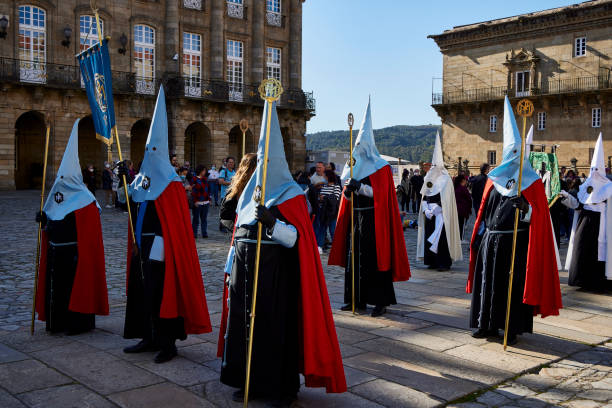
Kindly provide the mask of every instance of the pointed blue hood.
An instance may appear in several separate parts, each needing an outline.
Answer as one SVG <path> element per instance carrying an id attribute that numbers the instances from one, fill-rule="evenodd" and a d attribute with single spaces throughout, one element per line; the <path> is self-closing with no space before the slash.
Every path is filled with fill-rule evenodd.
<path id="1" fill-rule="evenodd" d="M 169 157 L 168 140 L 168 128 L 164 88 L 160 86 L 156 104 L 145 148 L 145 155 L 141 166 L 139 172 L 129 187 L 131 198 L 136 202 L 142 202 L 146 200 L 155 200 L 163 192 L 170 182 L 181 180 L 170 163 Z"/>
<path id="2" fill-rule="evenodd" d="M 49 193 L 43 209 L 49 219 L 56 221 L 64 219 L 67 214 L 82 208 L 88 205 L 92 202 L 97 202 L 94 196 L 88 189 L 84 183 L 78 155 L 78 125 L 80 120 L 78 118 L 75 122 L 59 168 L 55 182 Z"/>
<path id="3" fill-rule="evenodd" d="M 513 111 L 507 95 L 504 102 L 503 143 L 503 156 L 502 163 L 488 174 L 489 179 L 493 182 L 496 189 L 502 195 L 511 197 L 517 195 L 521 149 L 521 137 L 516 122 Z M 524 160 L 521 187 L 521 191 L 529 187 L 535 181 L 539 179 L 537 174 L 532 167 L 529 160 Z"/>
<path id="4" fill-rule="evenodd" d="M 290 172 L 285 156 L 284 147 L 276 109 L 276 103 L 271 104 L 266 101 L 264 108 L 257 154 L 257 166 L 241 195 L 237 207 L 238 218 L 236 223 L 238 227 L 244 225 L 251 225 L 255 223 L 255 209 L 258 203 L 253 198 L 257 186 L 261 186 L 263 178 L 263 164 L 268 110 L 272 108 L 269 147 L 269 158 L 267 171 L 265 203 L 267 208 L 271 208 L 299 195 L 304 195 L 303 191 L 294 180 Z"/>
<path id="5" fill-rule="evenodd" d="M 367 108 L 357 137 L 355 141 L 355 145 L 353 151 L 354 164 L 353 169 L 353 178 L 359 180 L 366 178 L 388 164 L 381 156 L 376 147 L 375 142 L 372 125 L 371 112 L 371 105 L 369 100 Z M 343 182 L 350 177 L 350 164 L 347 162 L 344 167 L 341 178 Z"/>

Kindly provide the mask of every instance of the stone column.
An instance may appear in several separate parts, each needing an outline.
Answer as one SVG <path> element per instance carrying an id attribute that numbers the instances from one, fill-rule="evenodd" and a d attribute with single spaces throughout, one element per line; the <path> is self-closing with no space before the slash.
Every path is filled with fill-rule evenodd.
<path id="1" fill-rule="evenodd" d="M 290 75 L 289 88 L 297 89 L 301 89 L 301 75 L 302 43 L 302 0 L 290 0 L 290 13 L 289 17 L 290 31 L 289 54 L 289 69 Z"/>
<path id="2" fill-rule="evenodd" d="M 164 64 L 166 73 L 170 76 L 177 76 L 180 74 L 179 63 L 179 59 L 173 61 L 173 56 L 179 54 L 180 37 L 179 32 L 179 1 L 166 1 L 165 13 L 164 48 L 164 63 L 160 65 L 159 69 L 164 70 Z"/>
<path id="3" fill-rule="evenodd" d="M 225 10 L 226 4 L 225 0 L 210 0 L 211 14 L 210 46 L 210 76 L 212 80 L 223 80 L 224 49 L 224 26 Z"/>
<path id="4" fill-rule="evenodd" d="M 265 49 L 264 37 L 265 33 L 265 2 L 256 0 L 251 2 L 252 12 L 252 34 L 251 41 L 252 43 L 250 57 L 250 68 L 251 66 L 250 81 L 251 84 L 258 84 L 264 79 Z"/>

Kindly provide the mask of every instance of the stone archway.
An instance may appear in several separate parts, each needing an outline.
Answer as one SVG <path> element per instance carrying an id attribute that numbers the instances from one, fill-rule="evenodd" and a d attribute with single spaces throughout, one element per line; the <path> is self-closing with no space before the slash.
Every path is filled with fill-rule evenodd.
<path id="1" fill-rule="evenodd" d="M 130 131 L 130 159 L 134 164 L 136 169 L 138 169 L 144 157 L 145 148 L 146 142 L 148 136 L 151 120 L 149 119 L 141 119 L 135 122 Z"/>
<path id="2" fill-rule="evenodd" d="M 242 157 L 242 141 L 243 135 L 239 125 L 232 127 L 229 133 L 229 156 L 235 157 L 238 165 Z M 245 133 L 245 153 L 256 153 L 257 148 L 252 131 L 249 128 Z"/>
<path id="3" fill-rule="evenodd" d="M 44 160 L 45 134 L 46 130 L 44 116 L 40 112 L 34 111 L 30 111 L 21 115 L 17 120 L 15 124 L 15 185 L 16 189 L 39 189 L 42 185 L 43 166 Z"/>
<path id="4" fill-rule="evenodd" d="M 92 117 L 90 115 L 81 119 L 78 126 L 78 150 L 80 166 L 84 169 L 90 164 L 94 166 L 96 174 L 96 184 L 101 186 L 101 177 L 104 166 L 104 162 L 108 160 L 107 145 L 96 138 L 96 134 Z"/>
<path id="5" fill-rule="evenodd" d="M 201 122 L 195 122 L 190 124 L 185 131 L 184 152 L 184 160 L 189 161 L 192 168 L 194 168 L 200 164 L 210 167 L 212 163 L 212 152 L 211 133 L 209 128 Z"/>

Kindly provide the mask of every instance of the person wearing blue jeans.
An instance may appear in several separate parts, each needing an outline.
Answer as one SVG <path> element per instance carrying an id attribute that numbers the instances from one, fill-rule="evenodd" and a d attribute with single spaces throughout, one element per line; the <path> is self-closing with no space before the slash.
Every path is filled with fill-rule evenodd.
<path id="1" fill-rule="evenodd" d="M 206 167 L 202 165 L 198 165 L 196 169 L 196 176 L 193 178 L 191 183 L 192 187 L 191 191 L 193 204 L 192 213 L 192 225 L 194 236 L 196 239 L 199 225 L 201 224 L 202 238 L 208 238 L 207 229 L 207 215 L 210 203 L 210 196 L 208 188 L 207 175 L 207 171 Z"/>

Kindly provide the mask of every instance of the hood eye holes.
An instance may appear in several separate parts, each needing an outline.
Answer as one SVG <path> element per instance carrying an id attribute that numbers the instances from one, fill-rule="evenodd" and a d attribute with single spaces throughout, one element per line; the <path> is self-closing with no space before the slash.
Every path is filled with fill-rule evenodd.
<path id="1" fill-rule="evenodd" d="M 515 150 L 514 148 L 513 153 L 516 154 L 517 152 L 516 148 Z"/>
<path id="2" fill-rule="evenodd" d="M 156 151 L 156 147 L 153 147 L 152 150 L 155 151 Z"/>
<path id="3" fill-rule="evenodd" d="M 62 179 L 65 177 L 63 175 L 59 177 Z"/>

